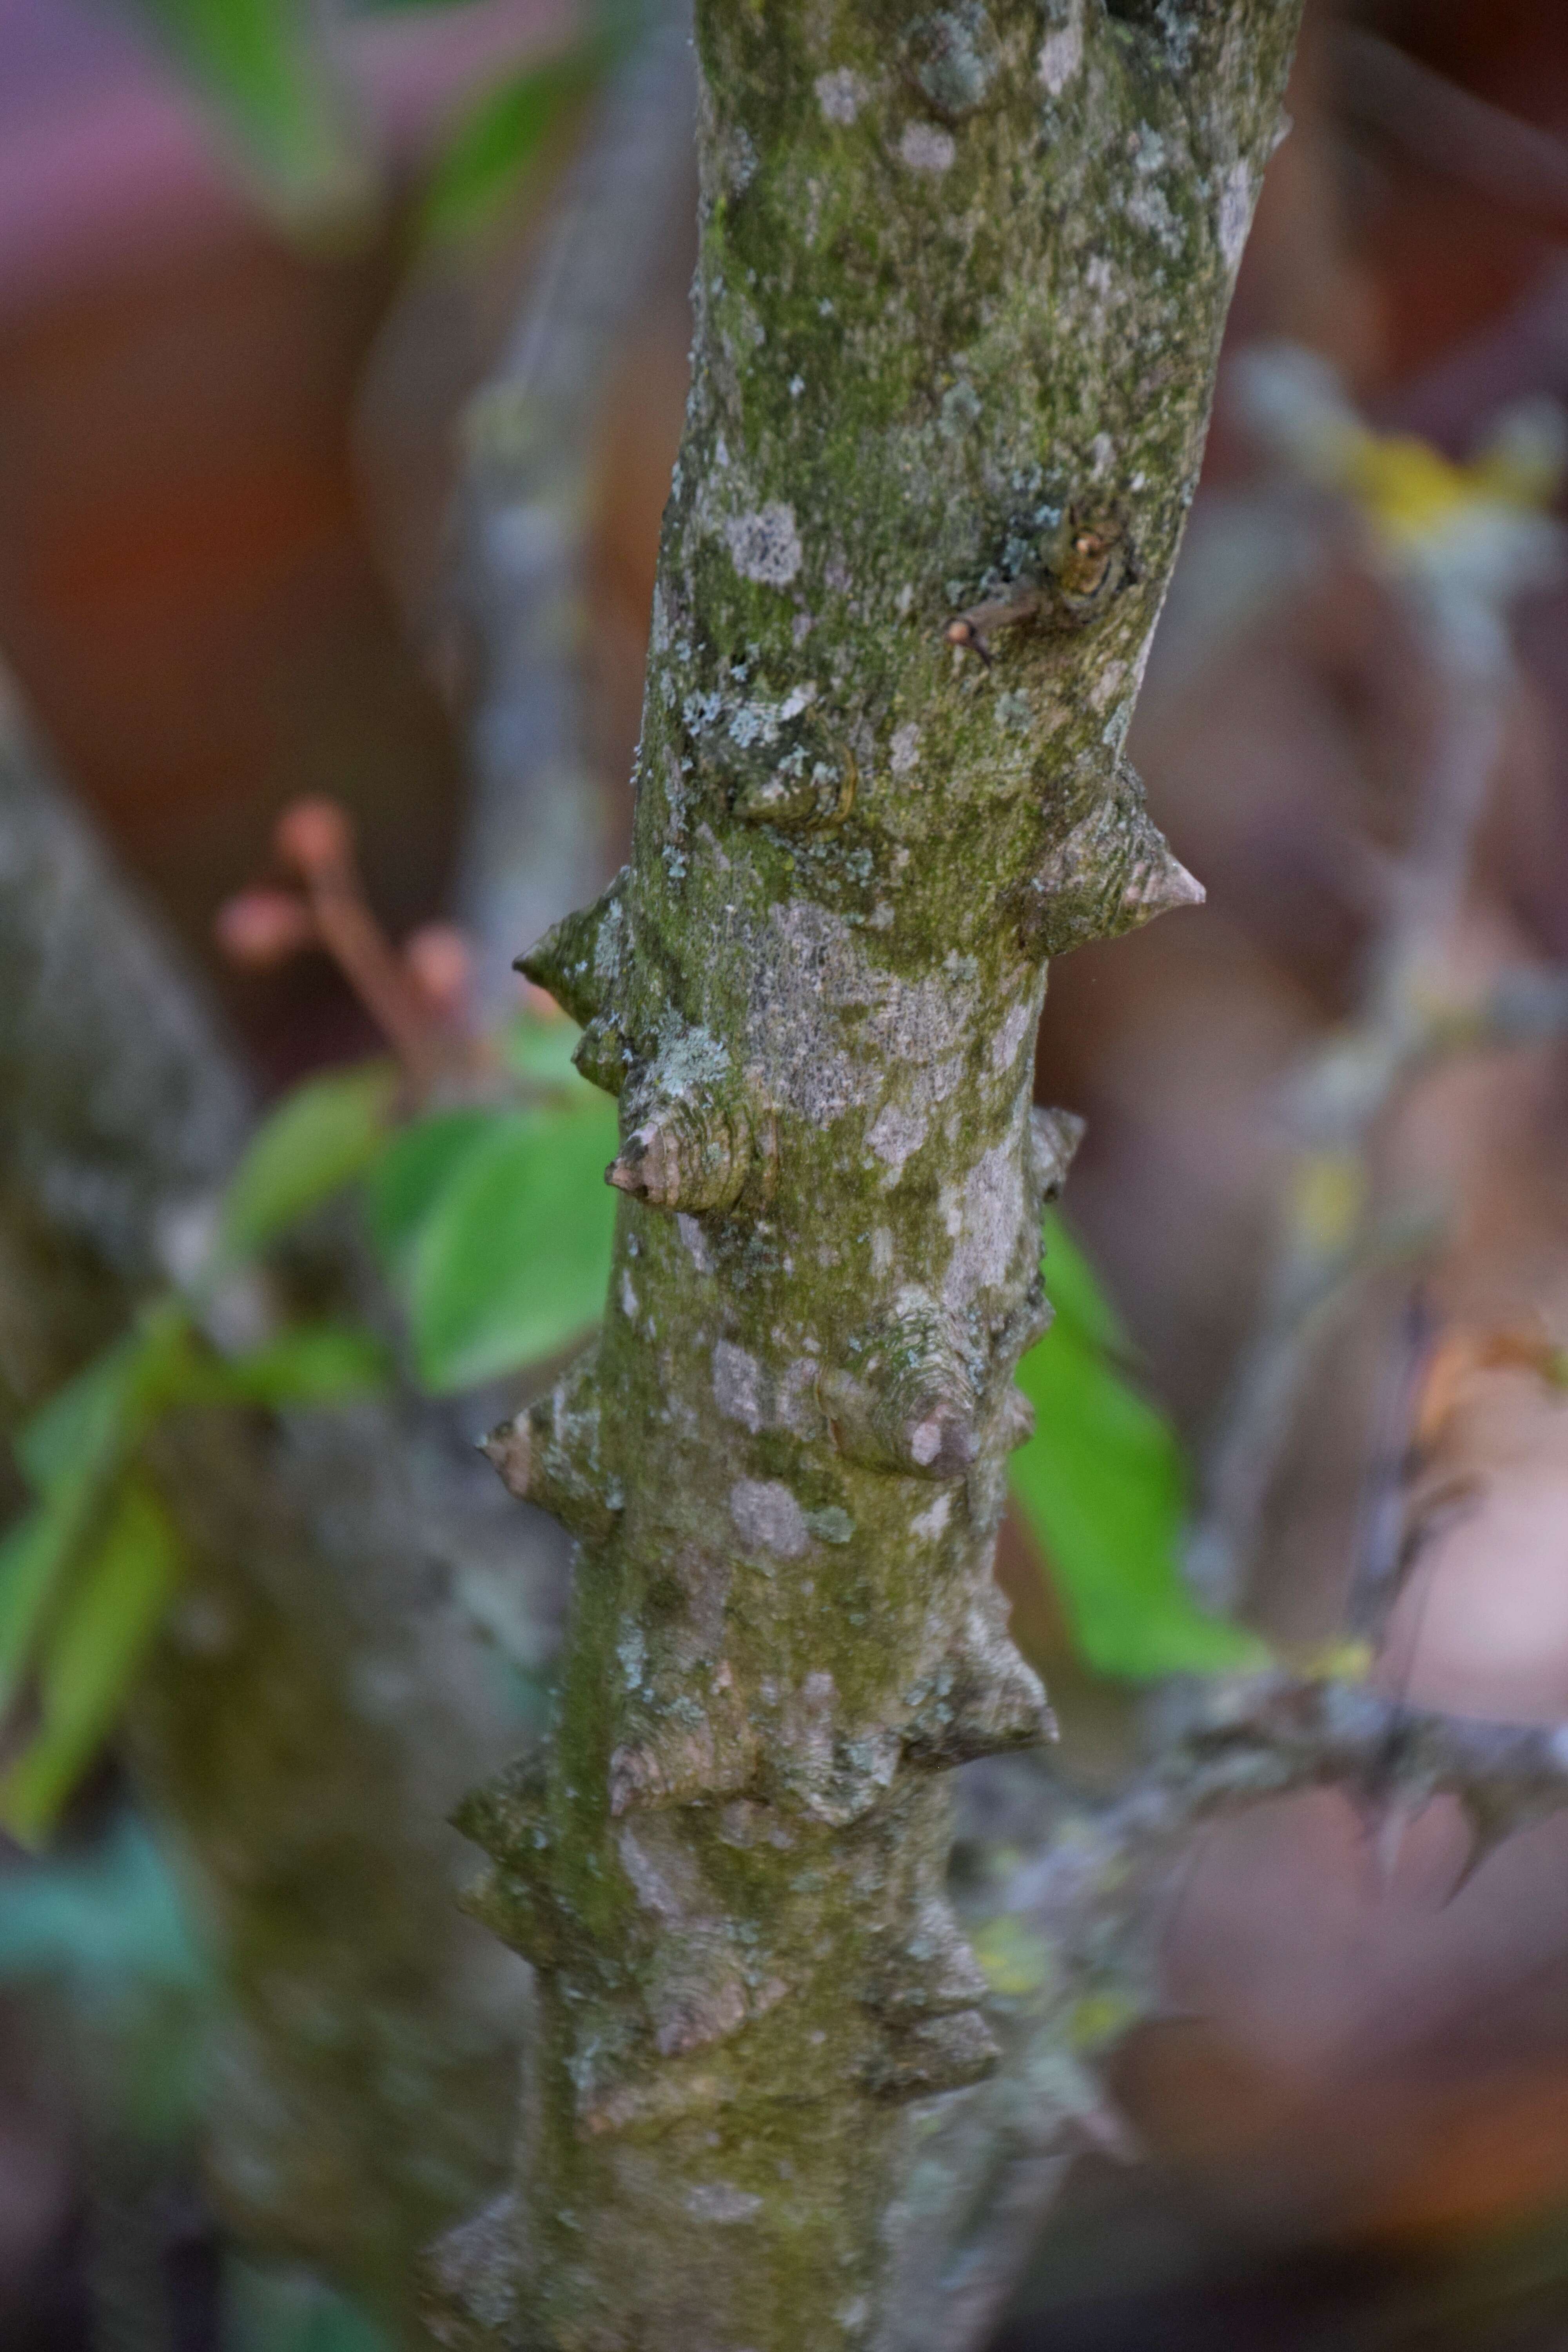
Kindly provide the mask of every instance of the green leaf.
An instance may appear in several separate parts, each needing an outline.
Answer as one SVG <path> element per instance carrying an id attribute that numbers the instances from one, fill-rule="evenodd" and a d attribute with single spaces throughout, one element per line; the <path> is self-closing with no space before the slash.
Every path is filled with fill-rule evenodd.
<path id="1" fill-rule="evenodd" d="M 92 1360 L 27 1421 L 14 1436 L 13 1448 L 25 1477 L 35 1492 L 43 1493 L 73 1476 L 89 1476 L 123 1449 L 130 1437 L 147 1364 L 148 1339 L 143 1331 L 127 1334 Z"/>
<path id="2" fill-rule="evenodd" d="M 183 1563 L 178 1538 L 166 1512 L 145 1480 L 130 1476 L 122 1486 L 110 1518 L 88 1563 L 49 1626 L 36 1669 L 39 1714 L 38 1727 L 0 1780 L 0 1824 L 23 1843 L 35 1845 L 46 1839 L 77 1781 L 112 1726 L 180 1578 Z"/>
<path id="3" fill-rule="evenodd" d="M 0 1717 L 8 1710 L 22 1682 L 42 1629 L 80 1543 L 85 1516 L 78 1497 L 66 1496 L 35 1508 L 9 1528 L 0 1542 Z"/>
<path id="4" fill-rule="evenodd" d="M 494 1119 L 490 1133 L 464 1157 L 424 1221 L 410 1259 L 409 1304 L 417 1372 L 423 1385 L 437 1394 L 461 1390 L 554 1352 L 597 1319 L 603 1309 L 616 1199 L 603 1179 L 618 1143 L 616 1107 L 595 1094 L 581 1107 L 505 1113 Z"/>
<path id="5" fill-rule="evenodd" d="M 412 1123 L 396 1135 L 372 1167 L 367 1183 L 367 1210 L 373 1240 L 393 1270 L 400 1267 L 434 1204 L 468 1155 L 490 1135 L 502 1113 L 491 1107 L 467 1107 L 429 1115 Z"/>
<path id="6" fill-rule="evenodd" d="M 394 1369 L 388 1349 L 375 1335 L 356 1325 L 323 1321 L 296 1327 L 258 1350 L 219 1366 L 220 1383 L 214 1393 L 273 1408 L 304 1404 L 329 1404 L 384 1388 Z"/>
<path id="7" fill-rule="evenodd" d="M 366 1169 L 384 1143 L 401 1081 L 395 1064 L 379 1059 L 308 1080 L 289 1095 L 262 1123 L 231 1179 L 225 1196 L 218 1246 L 219 1263 L 231 1265 L 256 1253 Z"/>
<path id="8" fill-rule="evenodd" d="M 1055 1310 L 1054 1329 L 1065 1329 L 1094 1347 L 1124 1358 L 1131 1353 L 1131 1343 L 1114 1307 L 1102 1289 L 1089 1260 L 1072 1239 L 1056 1209 L 1047 1211 L 1043 1226 L 1043 1249 L 1048 1267 L 1048 1293 Z"/>
<path id="9" fill-rule="evenodd" d="M 1132 1389 L 1112 1360 L 1111 1349 L 1124 1344 L 1118 1321 L 1085 1260 L 1053 1218 L 1047 1225 L 1047 1284 L 1058 1310 L 1053 1328 L 1019 1367 L 1018 1382 L 1036 1408 L 1037 1434 L 1012 1456 L 1012 1486 L 1027 1527 L 1049 1559 L 1077 1646 L 1091 1668 L 1109 1675 L 1145 1680 L 1173 1673 L 1233 1671 L 1267 1663 L 1263 1645 L 1244 1630 L 1199 1610 L 1181 1574 L 1180 1549 L 1187 1507 L 1186 1468 L 1175 1437 L 1163 1419 Z"/>
<path id="10" fill-rule="evenodd" d="M 361 2309 L 311 2274 L 301 2270 L 251 2262 L 231 2251 L 225 2256 L 223 2341 L 236 2352 L 393 2352 L 389 2340 Z"/>
<path id="11" fill-rule="evenodd" d="M 0 1905 L 0 1987 L 41 1979 L 66 1980 L 86 2001 L 112 2002 L 138 1987 L 184 1991 L 202 1985 L 205 1969 L 171 1868 L 144 1824 L 129 1810 L 118 1815 L 104 1839 L 6 1877 L 5 1904 Z"/>
<path id="12" fill-rule="evenodd" d="M 512 1017 L 500 1031 L 499 1041 L 503 1061 L 514 1076 L 537 1087 L 560 1087 L 574 1095 L 588 1084 L 577 1071 L 572 1058 L 583 1033 L 576 1024 L 564 1016 L 544 1017 L 524 1011 Z"/>
<path id="13" fill-rule="evenodd" d="M 605 68 L 607 43 L 597 40 L 578 45 L 560 58 L 524 68 L 488 89 L 458 122 L 429 179 L 421 208 L 419 231 L 426 240 L 455 237 L 479 226 L 493 215 L 519 185 L 570 107 L 588 95 Z"/>
<path id="14" fill-rule="evenodd" d="M 239 135 L 247 159 L 278 209 L 298 223 L 363 215 L 374 191 L 372 164 L 359 121 L 321 36 L 319 14 L 306 0 L 142 0 L 142 7 L 191 80 Z"/>
<path id="15" fill-rule="evenodd" d="M 184 1392 L 193 1378 L 196 1347 L 186 1310 L 179 1300 L 164 1297 L 143 1311 L 134 1328 L 91 1360 L 14 1434 L 13 1447 L 23 1474 L 37 1493 L 49 1492 L 63 1483 L 79 1484 L 106 1475 L 125 1455 L 163 1403 Z"/>

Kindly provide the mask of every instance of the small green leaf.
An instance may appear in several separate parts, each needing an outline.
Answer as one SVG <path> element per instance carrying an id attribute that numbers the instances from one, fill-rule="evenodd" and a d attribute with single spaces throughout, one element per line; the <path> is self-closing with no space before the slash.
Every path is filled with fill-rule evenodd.
<path id="1" fill-rule="evenodd" d="M 37 1844 L 46 1839 L 70 1791 L 110 1728 L 180 1578 L 183 1564 L 178 1538 L 165 1510 L 146 1481 L 132 1476 L 124 1482 L 102 1536 L 48 1628 L 36 1669 L 39 1714 L 38 1727 L 0 1780 L 0 1824 L 23 1843 Z"/>
<path id="2" fill-rule="evenodd" d="M 232 1265 L 254 1254 L 364 1171 L 383 1145 L 401 1081 L 395 1064 L 379 1059 L 308 1080 L 289 1095 L 262 1123 L 231 1179 L 225 1196 L 218 1247 L 220 1264 Z"/>
<path id="3" fill-rule="evenodd" d="M 43 1493 L 70 1478 L 90 1476 L 129 1442 L 146 1367 L 148 1342 L 143 1331 L 131 1331 L 96 1357 L 40 1408 L 13 1437 L 13 1449 L 25 1477 L 35 1492 Z"/>
<path id="4" fill-rule="evenodd" d="M 142 1311 L 134 1328 L 91 1360 L 14 1434 L 13 1447 L 23 1474 L 37 1493 L 49 1492 L 62 1484 L 77 1485 L 107 1475 L 125 1455 L 163 1403 L 182 1392 L 193 1376 L 195 1344 L 185 1308 L 179 1300 L 164 1297 Z"/>
<path id="5" fill-rule="evenodd" d="M 577 45 L 562 57 L 526 68 L 487 89 L 458 124 L 430 177 L 421 207 L 420 232 L 425 239 L 448 238 L 470 231 L 489 219 L 518 186 L 569 108 L 589 93 L 604 70 L 607 46 L 603 40 Z"/>
<path id="6" fill-rule="evenodd" d="M 504 1062 L 514 1076 L 537 1087 L 560 1087 L 574 1094 L 589 1084 L 577 1071 L 572 1058 L 583 1034 L 576 1024 L 564 1016 L 544 1017 L 524 1011 L 515 1015 L 500 1032 L 499 1042 Z"/>
<path id="7" fill-rule="evenodd" d="M 25 1675 L 42 1628 L 62 1584 L 79 1543 L 85 1516 L 80 1498 L 67 1494 L 37 1507 L 16 1522 L 0 1540 L 0 1717 L 9 1709 Z"/>
<path id="8" fill-rule="evenodd" d="M 616 1200 L 603 1177 L 617 1146 L 615 1105 L 595 1095 L 580 1107 L 506 1113 L 494 1119 L 490 1134 L 465 1157 L 425 1220 L 411 1255 L 409 1302 L 417 1372 L 422 1383 L 435 1393 L 450 1393 L 553 1353 L 597 1319 L 603 1309 Z"/>
<path id="9" fill-rule="evenodd" d="M 325 1321 L 298 1326 L 256 1351 L 221 1365 L 219 1395 L 271 1407 L 308 1404 L 330 1404 L 384 1388 L 394 1369 L 388 1349 L 373 1333 L 354 1325 Z"/>
<path id="10" fill-rule="evenodd" d="M 1095 1348 L 1126 1358 L 1131 1351 L 1129 1339 L 1116 1310 L 1100 1286 L 1089 1260 L 1072 1239 L 1058 1211 L 1047 1211 L 1043 1226 L 1043 1250 L 1048 1268 L 1048 1292 L 1055 1312 L 1055 1328 L 1066 1328 Z"/>
<path id="11" fill-rule="evenodd" d="M 251 2262 L 232 2251 L 225 2257 L 223 2342 L 236 2352 L 393 2352 L 389 2340 L 362 2310 L 307 2271 Z"/>
<path id="12" fill-rule="evenodd" d="M 1267 1663 L 1264 1648 L 1251 1634 L 1197 1608 L 1181 1574 L 1180 1549 L 1187 1507 L 1186 1470 L 1176 1438 L 1162 1417 L 1131 1388 L 1111 1360 L 1110 1349 L 1123 1345 L 1119 1323 L 1087 1263 L 1053 1219 L 1047 1229 L 1047 1284 L 1058 1310 L 1052 1328 L 1019 1366 L 1018 1383 L 1036 1407 L 1037 1434 L 1012 1456 L 1012 1486 L 1028 1528 L 1048 1558 L 1077 1646 L 1090 1666 L 1107 1675 L 1145 1680 L 1173 1673 L 1233 1671 Z"/>
<path id="13" fill-rule="evenodd" d="M 304 0 L 142 0 L 142 7 L 193 82 L 239 135 L 250 163 L 279 212 L 299 224 L 363 215 L 374 193 L 373 168 L 362 129 L 321 35 L 318 13 Z"/>
<path id="14" fill-rule="evenodd" d="M 469 1154 L 487 1139 L 504 1113 L 489 1107 L 471 1106 L 432 1114 L 411 1123 L 395 1137 L 372 1167 L 367 1183 L 367 1209 L 373 1239 L 392 1270 L 399 1269 L 429 1212 Z"/>

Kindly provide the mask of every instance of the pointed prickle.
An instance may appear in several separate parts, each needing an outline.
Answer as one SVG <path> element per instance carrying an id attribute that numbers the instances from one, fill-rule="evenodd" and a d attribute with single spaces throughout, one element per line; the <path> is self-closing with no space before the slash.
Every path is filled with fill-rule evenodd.
<path id="1" fill-rule="evenodd" d="M 899 2100 L 926 2097 L 975 2084 L 995 2072 L 1002 2051 L 985 2020 L 977 2009 L 970 2008 L 947 2015 L 921 2021 L 905 2031 L 889 2032 L 885 2047 L 868 2070 L 868 2084 L 879 2096 Z"/>
<path id="2" fill-rule="evenodd" d="M 838 1449 L 848 1459 L 898 1474 L 938 1479 L 962 1478 L 980 1453 L 978 1381 L 963 1335 L 953 1316 L 922 1291 L 903 1292 L 892 1310 L 851 1340 L 842 1361 L 826 1370 L 818 1381 L 818 1398 Z"/>
<path id="3" fill-rule="evenodd" d="M 620 1096 L 631 1066 L 631 1055 L 624 1034 L 614 1019 L 598 1015 L 587 1022 L 572 1058 L 582 1077 L 615 1097 Z"/>
<path id="4" fill-rule="evenodd" d="M 1001 1623 L 990 1622 L 988 1601 L 971 1608 L 964 1631 L 918 1703 L 905 1732 L 906 1748 L 914 1759 L 944 1769 L 984 1756 L 1054 1743 L 1059 1732 L 1039 1678 L 1018 1653 Z"/>
<path id="5" fill-rule="evenodd" d="M 541 1748 L 519 1757 L 464 1795 L 449 1817 L 452 1826 L 494 1858 L 516 1866 L 523 1857 L 534 1867 L 533 1858 L 545 1854 L 552 1839 L 546 1805 L 547 1758 Z"/>
<path id="6" fill-rule="evenodd" d="M 913 1931 L 907 1943 L 888 1956 L 861 1995 L 864 2005 L 897 2019 L 912 2020 L 957 2012 L 982 2004 L 988 1994 L 985 1979 L 947 1903 L 938 1897 L 922 1905 Z"/>
<path id="7" fill-rule="evenodd" d="M 565 1942 L 551 1890 L 497 1864 L 490 1866 L 458 1893 L 458 1907 L 533 1966 L 547 1969 L 559 1964 Z"/>
<path id="8" fill-rule="evenodd" d="M 1087 1121 L 1079 1115 L 1063 1108 L 1032 1106 L 1029 1116 L 1030 1178 L 1041 1208 L 1060 1198 L 1072 1163 L 1086 1132 Z"/>
<path id="9" fill-rule="evenodd" d="M 618 961 L 619 935 L 623 920 L 622 899 L 626 879 L 624 872 L 592 907 L 567 915 L 515 961 L 514 968 L 548 992 L 574 1021 L 584 1026 L 606 1009 L 608 988 Z"/>
<path id="10" fill-rule="evenodd" d="M 1472 1791 L 1466 1791 L 1460 1798 L 1462 1814 L 1470 1841 L 1464 1863 L 1444 1898 L 1444 1908 L 1452 1903 L 1471 1881 L 1487 1860 L 1522 1825 L 1506 1801 L 1490 1802 Z"/>
<path id="11" fill-rule="evenodd" d="M 1018 904 L 1019 937 L 1026 953 L 1055 957 L 1091 940 L 1118 937 L 1169 911 L 1204 902 L 1204 888 L 1178 860 L 1145 808 L 1142 783 L 1128 761 L 1121 761 L 1107 798 L 1082 818 L 1025 887 Z"/>
<path id="12" fill-rule="evenodd" d="M 1003 1442 L 1007 1450 L 1012 1450 L 1029 1442 L 1036 1433 L 1037 1422 L 1036 1410 L 1032 1401 L 1018 1387 L 1013 1386 L 1007 1390 L 1003 1405 Z"/>
<path id="13" fill-rule="evenodd" d="M 479 1450 L 486 1455 L 510 1493 L 519 1499 L 531 1500 L 531 1475 L 533 1454 L 532 1435 L 529 1413 L 525 1407 L 511 1419 L 499 1423 L 479 1443 Z"/>
<path id="14" fill-rule="evenodd" d="M 693 1213 L 734 1207 L 753 1171 L 754 1128 L 739 1087 L 725 1091 L 705 1090 L 692 1096 L 643 1106 L 643 1117 L 623 1141 L 619 1154 L 605 1171 L 606 1182 L 657 1209 Z"/>
<path id="15" fill-rule="evenodd" d="M 619 1507 L 618 1492 L 604 1470 L 599 1453 L 600 1415 L 597 1387 L 597 1342 L 576 1360 L 545 1397 L 537 1399 L 510 1420 L 498 1424 L 480 1444 L 511 1494 L 550 1512 L 570 1532 L 586 1540 L 602 1540 L 615 1527 Z"/>

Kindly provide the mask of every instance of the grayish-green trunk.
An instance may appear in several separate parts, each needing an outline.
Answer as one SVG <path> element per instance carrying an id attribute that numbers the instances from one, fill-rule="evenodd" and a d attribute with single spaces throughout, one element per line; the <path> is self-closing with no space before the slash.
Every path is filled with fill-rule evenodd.
<path id="1" fill-rule="evenodd" d="M 960 0 L 929 13 L 875 0 L 712 0 L 699 11 L 703 201 L 693 388 L 657 588 L 632 865 L 596 908 L 558 928 L 527 965 L 587 1027 L 582 1066 L 622 1097 L 621 1210 L 606 1318 L 596 1349 L 494 1447 L 510 1485 L 552 1508 L 580 1538 L 573 1626 L 550 1747 L 470 1802 L 466 1825 L 495 1858 L 474 1906 L 538 1968 L 542 2023 L 516 2202 L 449 2251 L 437 2324 L 448 2337 L 596 2352 L 816 2352 L 918 2343 L 927 2321 L 900 2283 L 959 2230 L 965 2162 L 923 2161 L 984 2105 L 997 2052 L 979 1973 L 946 1907 L 947 1767 L 1050 1734 L 1042 1690 L 1009 1643 L 990 1567 L 1019 1410 L 1013 1367 L 1043 1324 L 1038 1215 L 1061 1168 L 1062 1129 L 1031 1110 L 1032 1049 L 1047 957 L 1198 895 L 1150 824 L 1121 745 L 1194 481 L 1223 316 L 1279 110 L 1296 0 Z"/>

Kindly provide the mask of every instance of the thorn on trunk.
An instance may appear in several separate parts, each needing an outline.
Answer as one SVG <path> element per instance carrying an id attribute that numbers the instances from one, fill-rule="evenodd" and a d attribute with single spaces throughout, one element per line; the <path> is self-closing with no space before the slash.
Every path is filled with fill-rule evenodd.
<path id="1" fill-rule="evenodd" d="M 515 961 L 514 968 L 548 992 L 574 1021 L 584 1026 L 607 1009 L 610 973 L 604 966 L 615 959 L 613 950 L 624 922 L 623 896 L 627 877 L 625 870 L 592 907 L 567 915 Z"/>

